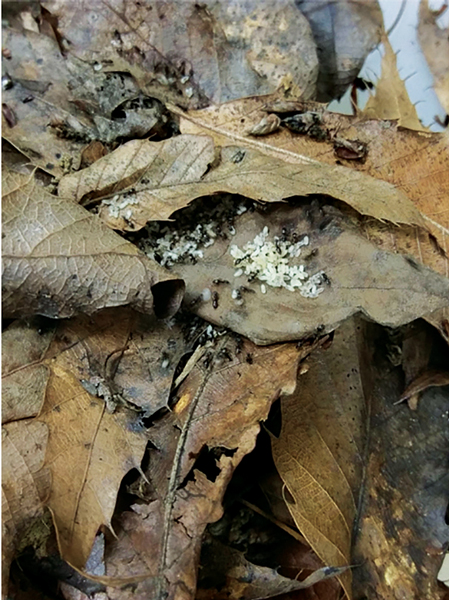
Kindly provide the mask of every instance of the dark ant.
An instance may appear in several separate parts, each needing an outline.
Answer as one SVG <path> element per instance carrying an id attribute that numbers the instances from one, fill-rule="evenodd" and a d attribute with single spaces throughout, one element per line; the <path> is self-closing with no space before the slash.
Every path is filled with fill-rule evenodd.
<path id="1" fill-rule="evenodd" d="M 192 307 L 198 304 L 202 299 L 202 294 L 199 295 L 199 296 L 194 299 L 190 302 L 190 306 Z"/>
<path id="2" fill-rule="evenodd" d="M 251 365 L 252 363 L 253 365 L 253 358 L 252 354 L 249 353 L 247 354 L 245 359 L 247 363 Z"/>
<path id="3" fill-rule="evenodd" d="M 217 285 L 224 284 L 229 284 L 231 283 L 227 280 L 221 279 L 214 279 L 213 282 L 213 284 Z"/>
<path id="4" fill-rule="evenodd" d="M 248 288 L 244 286 L 241 286 L 237 289 L 241 292 L 248 293 L 255 293 L 255 290 Z"/>
<path id="5" fill-rule="evenodd" d="M 316 247 L 315 249 L 311 250 L 309 254 L 305 255 L 303 258 L 303 260 L 309 260 L 314 257 L 318 254 L 318 250 Z"/>
<path id="6" fill-rule="evenodd" d="M 234 260 L 234 265 L 236 266 L 238 265 L 242 262 L 249 258 L 250 255 L 245 255 L 244 257 L 237 259 Z"/>
<path id="7" fill-rule="evenodd" d="M 225 359 L 229 361 L 231 361 L 233 360 L 227 348 L 222 348 L 219 352 L 217 356 L 217 358 L 221 359 Z"/>
<path id="8" fill-rule="evenodd" d="M 240 354 L 242 350 L 243 346 L 243 340 L 240 336 L 237 340 L 235 351 L 236 355 Z"/>
<path id="9" fill-rule="evenodd" d="M 218 293 L 214 291 L 212 294 L 212 305 L 214 309 L 217 309 L 218 307 L 218 301 L 219 297 Z"/>
<path id="10" fill-rule="evenodd" d="M 211 352 L 207 352 L 203 360 L 203 365 L 206 369 L 210 366 L 212 359 L 212 354 Z"/>
<path id="11" fill-rule="evenodd" d="M 327 285 L 331 285 L 331 282 L 328 276 L 324 273 L 322 273 L 321 278 L 325 284 L 326 283 Z"/>

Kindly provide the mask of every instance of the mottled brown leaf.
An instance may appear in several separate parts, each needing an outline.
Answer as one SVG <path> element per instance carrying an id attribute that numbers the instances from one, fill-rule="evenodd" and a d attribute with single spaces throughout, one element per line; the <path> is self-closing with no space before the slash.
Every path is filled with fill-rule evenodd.
<path id="1" fill-rule="evenodd" d="M 8 177 L 16 182 L 16 188 L 9 181 L 7 191 L 3 198 L 3 306 L 4 316 L 16 316 L 37 313 L 52 317 L 66 317 L 78 312 L 93 312 L 101 308 L 129 304 L 148 313 L 153 308 L 159 316 L 168 316 L 176 312 L 182 299 L 184 283 L 178 280 L 159 281 L 167 278 L 164 272 L 140 253 L 135 246 L 125 241 L 100 222 L 97 218 L 75 203 L 52 196 L 32 178 L 12 173 Z"/>
<path id="2" fill-rule="evenodd" d="M 192 0 L 155 2 L 125 3 L 118 0 L 95 1 L 88 5 L 68 4 L 63 0 L 46 0 L 43 5 L 58 16 L 60 32 L 70 40 L 70 52 L 81 59 L 91 63 L 93 56 L 104 69 L 132 74 L 139 86 L 147 95 L 170 101 L 185 107 L 198 107 L 242 97 L 273 92 L 286 80 L 298 95 L 303 91 L 309 97 L 314 91 L 318 68 L 315 45 L 309 25 L 293 0 L 250 0 L 244 3 L 236 0 L 210 0 L 202 5 Z"/>
<path id="3" fill-rule="evenodd" d="M 168 219 L 173 212 L 186 205 L 193 198 L 181 193 L 189 183 L 194 188 L 202 179 L 215 157 L 215 148 L 212 140 L 204 136 L 177 136 L 162 142 L 153 142 L 146 140 L 133 140 L 120 147 L 109 155 L 97 161 L 90 167 L 62 178 L 59 184 L 59 195 L 80 202 L 83 198 L 110 197 L 114 200 L 110 206 L 104 203 L 100 211 L 101 218 L 111 226 L 116 228 L 134 230 L 142 228 L 149 220 Z M 131 215 L 123 218 L 131 209 Z"/>
<path id="4" fill-rule="evenodd" d="M 360 505 L 361 512 L 353 558 L 354 563 L 361 566 L 353 571 L 355 597 L 368 596 L 374 600 L 392 599 L 433 600 L 445 598 L 445 591 L 439 587 L 437 576 L 445 546 L 449 537 L 449 528 L 446 520 L 448 480 L 447 460 L 449 445 L 447 418 L 449 407 L 448 396 L 441 387 L 430 388 L 425 391 L 416 411 L 410 411 L 405 404 L 393 405 L 403 390 L 403 375 L 401 369 L 393 368 L 388 359 L 385 331 L 372 324 L 365 324 L 366 373 L 364 388 L 367 401 L 371 407 L 371 428 L 365 486 Z M 449 359 L 447 348 L 437 334 L 433 331 L 434 359 L 446 365 Z M 428 368 L 435 368 L 435 362 L 431 362 Z"/>

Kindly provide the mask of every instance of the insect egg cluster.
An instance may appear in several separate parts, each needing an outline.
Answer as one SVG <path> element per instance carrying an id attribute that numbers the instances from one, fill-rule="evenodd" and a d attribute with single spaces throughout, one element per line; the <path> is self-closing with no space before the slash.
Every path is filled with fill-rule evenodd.
<path id="1" fill-rule="evenodd" d="M 249 206 L 242 204 L 236 204 L 232 198 L 225 197 L 221 202 L 215 202 L 213 206 L 208 208 L 206 204 L 202 210 L 189 207 L 180 213 L 176 223 L 153 222 L 148 224 L 145 231 L 146 237 L 141 242 L 141 247 L 147 255 L 157 261 L 162 266 L 169 268 L 178 263 L 190 262 L 195 264 L 199 258 L 203 258 L 205 249 L 213 245 L 218 237 L 226 238 L 235 235 L 234 221 L 235 217 L 247 211 Z"/>
<path id="2" fill-rule="evenodd" d="M 132 205 L 138 204 L 139 201 L 134 191 L 131 190 L 122 194 L 117 194 L 110 198 L 103 199 L 102 204 L 109 207 L 109 215 L 114 218 L 118 218 L 121 216 L 128 220 L 132 218 L 132 208 L 129 207 Z"/>
<path id="3" fill-rule="evenodd" d="M 267 285 L 278 288 L 282 287 L 290 291 L 298 291 L 303 297 L 316 298 L 324 289 L 321 285 L 327 281 L 323 271 L 310 275 L 303 264 L 291 264 L 292 259 L 300 257 L 302 247 L 309 245 L 309 237 L 305 235 L 297 241 L 291 241 L 286 237 L 275 236 L 273 241 L 268 240 L 269 230 L 266 225 L 260 234 L 256 235 L 253 241 L 247 242 L 241 249 L 236 245 L 230 246 L 230 253 L 233 258 L 236 269 L 234 274 L 236 278 L 246 275 L 249 282 L 258 279 L 261 283 L 260 289 L 264 295 L 267 291 Z"/>

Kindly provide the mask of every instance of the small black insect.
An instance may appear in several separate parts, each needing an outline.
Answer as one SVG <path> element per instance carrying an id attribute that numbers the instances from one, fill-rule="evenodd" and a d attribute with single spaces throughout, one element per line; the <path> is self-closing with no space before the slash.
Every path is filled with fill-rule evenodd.
<path id="1" fill-rule="evenodd" d="M 232 357 L 230 353 L 227 348 L 222 348 L 217 355 L 217 358 L 221 359 L 225 359 L 229 361 L 232 361 Z"/>
<path id="2" fill-rule="evenodd" d="M 237 339 L 235 351 L 236 355 L 240 354 L 242 350 L 243 344 L 243 339 L 240 337 L 237 338 Z"/>
<path id="3" fill-rule="evenodd" d="M 218 293 L 214 291 L 212 294 L 212 305 L 214 309 L 217 309 L 218 307 L 218 301 L 219 297 Z"/>
<path id="4" fill-rule="evenodd" d="M 217 285 L 224 284 L 229 284 L 231 283 L 227 280 L 221 279 L 214 279 L 213 282 L 213 284 Z"/>
<path id="5" fill-rule="evenodd" d="M 198 304 L 202 299 L 202 294 L 201 294 L 195 298 L 190 302 L 190 306 L 192 307 Z"/>
<path id="6" fill-rule="evenodd" d="M 255 290 L 252 289 L 244 286 L 243 285 L 238 288 L 238 289 L 240 292 L 247 293 L 255 293 Z"/>
<path id="7" fill-rule="evenodd" d="M 203 360 L 203 365 L 206 369 L 210 366 L 212 359 L 212 354 L 211 352 L 207 352 Z"/>
<path id="8" fill-rule="evenodd" d="M 331 281 L 328 276 L 324 273 L 322 273 L 321 277 L 322 281 L 328 285 L 331 285 Z"/>
<path id="9" fill-rule="evenodd" d="M 253 364 L 253 358 L 252 354 L 249 353 L 247 354 L 245 359 L 248 364 Z"/>

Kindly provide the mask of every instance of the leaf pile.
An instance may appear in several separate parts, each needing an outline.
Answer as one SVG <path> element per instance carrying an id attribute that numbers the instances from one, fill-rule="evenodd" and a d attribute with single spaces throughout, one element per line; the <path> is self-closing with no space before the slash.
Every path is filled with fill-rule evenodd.
<path id="1" fill-rule="evenodd" d="M 2 345 L 3 547 L 3 598 L 22 600 L 48 595 L 67 600 L 87 595 L 104 600 L 264 598 L 336 600 L 364 597 L 427 600 L 445 597 L 436 578 L 449 538 L 447 519 L 447 450 L 449 305 L 447 135 L 424 132 L 398 75 L 395 59 L 387 40 L 381 79 L 364 112 L 351 118 L 331 113 L 318 101 L 342 95 L 382 33 L 378 3 L 284 1 L 132 2 L 94 0 L 90 5 L 47 0 L 4 9 L 3 188 L 3 308 L 5 320 Z M 420 32 L 428 54 L 435 43 L 435 18 L 422 3 Z M 436 61 L 433 66 L 443 100 L 445 80 Z M 347 52 L 348 29 L 358 42 Z"/>

